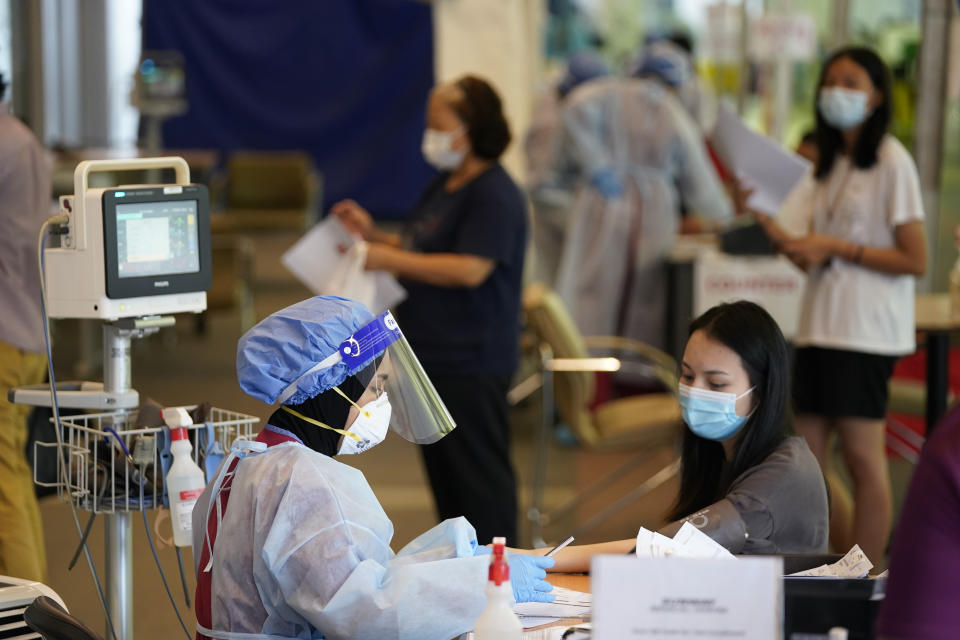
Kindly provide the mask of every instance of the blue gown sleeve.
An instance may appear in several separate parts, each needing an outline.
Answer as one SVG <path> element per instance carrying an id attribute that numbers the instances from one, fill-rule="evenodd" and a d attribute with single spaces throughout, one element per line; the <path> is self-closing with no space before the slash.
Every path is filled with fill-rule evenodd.
<path id="1" fill-rule="evenodd" d="M 488 558 L 472 556 L 476 538 L 473 528 L 464 518 L 451 519 L 424 533 L 394 555 L 389 546 L 393 528 L 371 490 L 356 470 L 344 467 L 343 471 L 299 467 L 279 504 L 261 554 L 269 577 L 258 581 L 261 590 L 271 600 L 278 611 L 287 609 L 286 619 L 303 619 L 329 639 L 375 639 L 446 640 L 469 630 L 485 605 Z"/>

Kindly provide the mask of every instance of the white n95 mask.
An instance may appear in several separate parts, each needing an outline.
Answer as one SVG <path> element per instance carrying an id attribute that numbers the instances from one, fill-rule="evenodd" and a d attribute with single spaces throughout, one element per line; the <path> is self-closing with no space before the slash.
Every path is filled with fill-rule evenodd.
<path id="1" fill-rule="evenodd" d="M 382 393 L 379 397 L 359 408 L 359 413 L 355 420 L 341 439 L 341 443 L 337 455 L 359 454 L 375 446 L 384 440 L 389 427 L 392 409 L 386 393 Z"/>
<path id="2" fill-rule="evenodd" d="M 440 171 L 451 171 L 460 166 L 465 156 L 465 149 L 457 150 L 452 149 L 452 145 L 457 136 L 461 134 L 462 130 L 447 132 L 428 128 L 424 132 L 421 149 L 423 155 L 429 164 Z"/>

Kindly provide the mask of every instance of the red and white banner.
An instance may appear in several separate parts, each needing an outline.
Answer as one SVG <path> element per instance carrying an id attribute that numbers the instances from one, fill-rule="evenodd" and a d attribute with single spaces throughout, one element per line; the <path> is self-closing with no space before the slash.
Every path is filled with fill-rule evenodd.
<path id="1" fill-rule="evenodd" d="M 714 251 L 706 251 L 699 254 L 694 265 L 693 310 L 695 318 L 717 304 L 739 300 L 749 300 L 762 306 L 774 317 L 787 339 L 791 339 L 796 333 L 802 296 L 806 278 L 804 273 L 782 256 L 733 256 Z"/>

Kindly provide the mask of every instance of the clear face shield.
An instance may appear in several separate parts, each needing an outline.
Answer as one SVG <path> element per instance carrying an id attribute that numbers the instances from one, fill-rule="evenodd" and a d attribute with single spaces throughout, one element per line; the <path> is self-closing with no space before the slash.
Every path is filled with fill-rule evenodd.
<path id="1" fill-rule="evenodd" d="M 418 444 L 430 444 L 436 442 L 454 429 L 456 425 L 399 328 L 391 313 L 386 311 L 341 344 L 337 353 L 315 367 L 311 371 L 343 362 L 366 389 L 352 405 L 345 424 L 352 425 L 362 413 L 389 401 L 389 429 L 410 442 Z M 296 380 L 288 389 L 291 393 L 296 387 Z"/>

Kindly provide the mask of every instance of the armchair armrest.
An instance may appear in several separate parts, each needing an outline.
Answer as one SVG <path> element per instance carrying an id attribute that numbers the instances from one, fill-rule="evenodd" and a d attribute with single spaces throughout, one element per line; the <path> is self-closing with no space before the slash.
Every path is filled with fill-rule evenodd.
<path id="1" fill-rule="evenodd" d="M 543 369 L 553 372 L 614 372 L 620 369 L 621 364 L 619 359 L 613 357 L 559 358 L 552 358 L 545 355 L 543 359 Z M 508 405 L 514 406 L 538 389 L 543 383 L 543 374 L 538 372 L 528 377 L 509 390 L 507 394 Z"/>
<path id="2" fill-rule="evenodd" d="M 660 350 L 637 340 L 621 336 L 604 335 L 606 336 L 584 336 L 584 342 L 589 349 L 602 349 L 610 351 L 624 351 L 634 355 L 641 356 L 658 364 L 671 371 L 675 371 L 677 366 L 674 358 Z"/>
<path id="3" fill-rule="evenodd" d="M 618 358 L 612 357 L 587 357 L 583 358 L 552 358 L 544 361 L 544 368 L 550 371 L 557 372 L 614 372 L 619 370 L 621 366 L 621 362 Z"/>
<path id="4" fill-rule="evenodd" d="M 588 349 L 596 350 L 601 349 L 614 352 L 620 351 L 649 361 L 652 375 L 662 383 L 667 389 L 675 390 L 677 386 L 678 365 L 672 357 L 660 350 L 637 340 L 620 336 L 588 336 L 583 339 Z"/>

